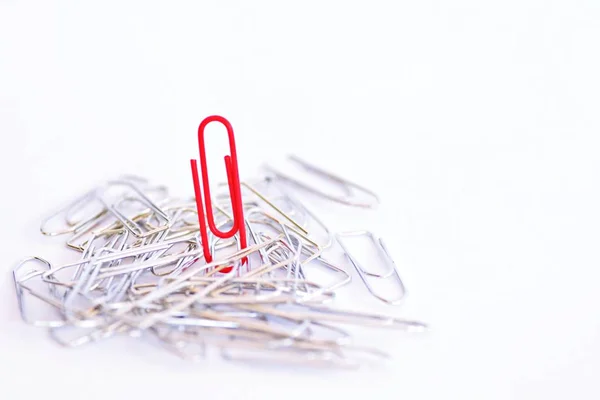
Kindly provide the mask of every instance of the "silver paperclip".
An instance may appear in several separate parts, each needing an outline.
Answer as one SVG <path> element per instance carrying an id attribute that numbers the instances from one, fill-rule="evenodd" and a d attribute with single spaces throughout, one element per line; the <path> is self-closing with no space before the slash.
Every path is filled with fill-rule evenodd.
<path id="1" fill-rule="evenodd" d="M 381 238 L 377 238 L 372 232 L 366 231 L 354 231 L 356 232 L 337 233 L 336 237 L 346 256 L 355 268 L 363 281 L 366 287 L 373 296 L 386 303 L 394 305 L 399 304 L 406 294 L 406 289 L 399 275 L 395 264 Z M 342 237 L 350 237 L 365 236 L 369 237 L 387 264 L 387 269 L 384 273 L 380 274 L 368 271 L 362 266 L 343 244 Z M 369 282 L 368 277 L 383 279 L 392 278 L 396 280 L 398 285 L 399 293 L 396 297 L 390 298 L 385 297 L 377 293 L 373 288 Z"/>
<path id="2" fill-rule="evenodd" d="M 374 192 L 358 184 L 336 175 L 321 168 L 307 162 L 293 155 L 289 155 L 288 159 L 314 175 L 324 178 L 341 187 L 347 195 L 344 196 L 333 195 L 281 172 L 268 165 L 262 166 L 274 175 L 276 179 L 312 193 L 332 201 L 351 206 L 366 208 L 373 208 L 379 204 L 379 198 Z M 367 197 L 372 198 L 370 202 L 356 200 L 353 191 L 361 192 Z"/>

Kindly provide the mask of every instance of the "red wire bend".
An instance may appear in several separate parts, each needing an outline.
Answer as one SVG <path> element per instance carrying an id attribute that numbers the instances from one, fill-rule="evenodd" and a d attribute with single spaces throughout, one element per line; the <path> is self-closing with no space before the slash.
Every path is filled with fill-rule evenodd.
<path id="1" fill-rule="evenodd" d="M 214 115 L 206 118 L 202 121 L 198 129 L 198 137 L 203 189 L 204 193 L 204 202 L 200 186 L 196 159 L 190 159 L 194 186 L 203 250 L 205 259 L 208 263 L 212 262 L 208 241 L 207 223 L 212 233 L 219 238 L 226 239 L 232 237 L 239 232 L 241 249 L 247 248 L 247 242 L 240 183 L 234 134 L 232 126 L 228 120 L 220 116 Z M 215 225 L 212 207 L 207 165 L 204 135 L 205 128 L 211 122 L 219 122 L 226 127 L 230 146 L 230 155 L 224 156 L 230 197 L 232 202 L 233 220 L 233 225 L 231 229 L 225 232 L 220 231 Z M 221 270 L 226 273 L 231 271 L 232 267 L 228 267 Z"/>

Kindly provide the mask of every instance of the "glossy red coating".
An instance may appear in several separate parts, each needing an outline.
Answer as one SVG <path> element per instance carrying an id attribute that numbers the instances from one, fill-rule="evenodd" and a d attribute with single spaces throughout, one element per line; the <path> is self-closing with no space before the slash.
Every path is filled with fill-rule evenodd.
<path id="1" fill-rule="evenodd" d="M 240 183 L 234 134 L 232 126 L 228 120 L 220 116 L 214 115 L 206 118 L 202 121 L 198 129 L 198 137 L 202 179 L 202 186 L 204 194 L 204 201 L 200 185 L 196 160 L 190 160 L 195 193 L 203 250 L 205 259 L 208 263 L 212 262 L 208 241 L 207 224 L 213 234 L 222 239 L 231 238 L 238 232 L 241 250 L 247 247 L 247 242 Z M 204 132 L 207 125 L 212 122 L 219 122 L 226 127 L 230 146 L 230 155 L 224 156 L 230 197 L 232 202 L 233 220 L 232 228 L 225 232 L 220 231 L 215 225 L 212 207 L 205 148 Z M 221 272 L 227 273 L 231 271 L 232 267 L 222 268 Z"/>

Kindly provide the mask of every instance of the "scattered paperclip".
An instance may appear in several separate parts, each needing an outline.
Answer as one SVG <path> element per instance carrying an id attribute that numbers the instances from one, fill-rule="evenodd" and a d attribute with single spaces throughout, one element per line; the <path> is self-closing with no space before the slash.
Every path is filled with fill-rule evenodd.
<path id="1" fill-rule="evenodd" d="M 294 155 L 289 155 L 288 159 L 308 172 L 316 176 L 324 179 L 340 187 L 346 193 L 343 196 L 332 194 L 316 187 L 315 185 L 308 184 L 267 164 L 263 166 L 267 171 L 274 175 L 275 179 L 329 200 L 346 205 L 364 208 L 375 208 L 379 203 L 379 198 L 375 193 L 361 185 L 357 184 L 305 161 Z M 365 199 L 360 198 L 353 192 L 358 192 L 362 194 Z"/>
<path id="2" fill-rule="evenodd" d="M 395 264 L 388 251 L 382 239 L 375 236 L 372 232 L 366 231 L 357 231 L 355 232 L 346 232 L 336 234 L 337 241 L 343 249 L 346 256 L 358 273 L 369 292 L 378 299 L 388 304 L 397 305 L 402 301 L 406 293 L 405 287 L 400 277 Z M 381 258 L 386 261 L 387 270 L 383 273 L 379 273 L 371 272 L 365 269 L 352 254 L 344 244 L 342 238 L 350 236 L 364 236 L 368 237 L 381 254 Z M 377 292 L 370 283 L 369 278 L 384 279 L 393 278 L 397 284 L 397 292 L 396 296 L 389 298 Z"/>

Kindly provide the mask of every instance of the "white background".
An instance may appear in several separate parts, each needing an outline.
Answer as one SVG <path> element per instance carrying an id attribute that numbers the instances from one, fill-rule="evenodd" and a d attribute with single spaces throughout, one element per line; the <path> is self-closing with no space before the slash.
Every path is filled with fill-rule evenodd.
<path id="1" fill-rule="evenodd" d="M 1 1 L 0 10 L 0 165 L 2 171 L 0 297 L 0 398 L 207 398 L 343 398 L 349 395 L 365 398 L 445 399 L 598 399 L 600 395 L 600 253 L 599 133 L 600 129 L 600 3 L 596 1 L 479 1 L 347 2 L 305 1 L 115 2 Z M 384 204 L 376 213 L 337 220 L 371 228 L 386 239 L 410 290 L 404 307 L 389 312 L 423 319 L 434 329 L 421 337 L 396 333 L 377 342 L 395 356 L 389 364 L 350 372 L 249 366 L 221 362 L 216 358 L 190 365 L 143 341 L 125 338 L 73 350 L 59 348 L 40 330 L 19 321 L 10 271 L 23 256 L 42 255 L 58 263 L 67 252 L 37 232 L 40 219 L 83 190 L 121 173 L 137 173 L 191 195 L 189 159 L 197 157 L 196 127 L 202 118 L 215 112 L 229 118 L 236 131 L 242 178 L 254 175 L 259 162 L 293 152 L 369 186 L 380 194 Z M 354 282 L 356 294 L 365 290 Z"/>

